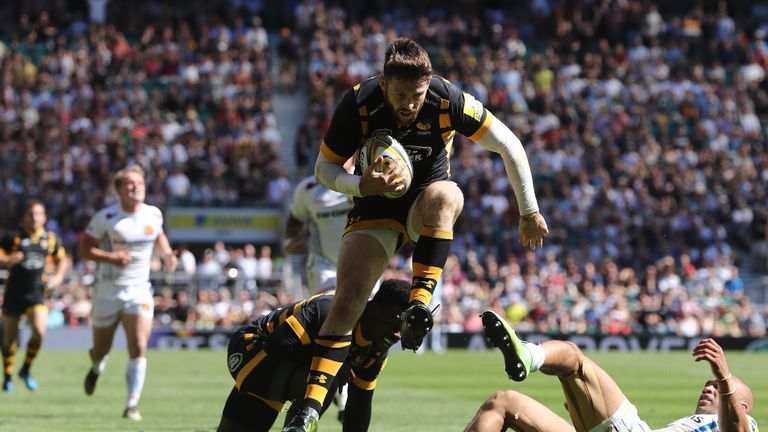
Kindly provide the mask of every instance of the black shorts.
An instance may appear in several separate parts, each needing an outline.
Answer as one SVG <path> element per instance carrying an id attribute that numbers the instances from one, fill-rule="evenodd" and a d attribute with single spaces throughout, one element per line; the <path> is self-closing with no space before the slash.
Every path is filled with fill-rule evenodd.
<path id="1" fill-rule="evenodd" d="M 362 198 L 356 198 L 354 206 L 348 216 L 345 233 L 366 229 L 377 229 L 384 228 L 393 230 L 399 232 L 402 237 L 397 244 L 402 245 L 408 237 L 407 230 L 408 215 L 412 206 L 419 194 L 412 194 L 410 190 L 409 193 L 400 198 L 392 199 L 386 198 L 382 196 L 370 196 Z"/>
<path id="2" fill-rule="evenodd" d="M 10 291 L 6 291 L 2 308 L 3 315 L 14 316 L 19 316 L 24 314 L 31 308 L 40 305 L 45 305 L 46 303 L 45 299 L 42 295 L 33 297 L 15 295 Z"/>

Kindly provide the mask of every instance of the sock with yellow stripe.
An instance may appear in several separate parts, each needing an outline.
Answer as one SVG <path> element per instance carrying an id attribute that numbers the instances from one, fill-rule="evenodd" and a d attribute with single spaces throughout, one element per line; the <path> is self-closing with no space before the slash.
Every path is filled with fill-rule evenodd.
<path id="1" fill-rule="evenodd" d="M 436 228 L 425 227 L 420 230 L 420 236 L 416 244 L 413 257 L 413 277 L 410 295 L 410 303 L 419 302 L 425 305 L 429 305 L 436 285 L 441 275 L 449 254 L 453 239 L 453 231 Z"/>
<path id="2" fill-rule="evenodd" d="M 30 338 L 26 348 L 26 353 L 24 363 L 20 371 L 20 375 L 29 375 L 29 370 L 38 353 L 41 346 L 41 340 L 34 338 Z"/>
<path id="3" fill-rule="evenodd" d="M 4 370 L 4 379 L 6 382 L 11 380 L 11 378 L 13 371 L 13 365 L 15 358 L 15 350 L 7 350 L 3 349 L 2 351 Z"/>
<path id="4" fill-rule="evenodd" d="M 352 335 L 319 335 L 314 342 L 314 347 L 313 358 L 307 380 L 307 387 L 305 395 L 305 404 L 318 412 L 322 412 L 322 406 L 329 390 L 332 386 L 337 373 L 345 360 L 348 354 L 352 338 Z"/>

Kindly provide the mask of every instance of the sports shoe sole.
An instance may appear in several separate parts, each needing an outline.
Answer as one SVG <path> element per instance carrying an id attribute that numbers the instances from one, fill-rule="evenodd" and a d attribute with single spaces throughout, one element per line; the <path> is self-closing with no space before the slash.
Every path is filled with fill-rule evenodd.
<path id="1" fill-rule="evenodd" d="M 424 339 L 434 325 L 434 320 L 432 314 L 427 307 L 423 306 L 417 307 L 410 307 L 403 313 L 401 333 L 401 338 L 400 342 L 403 349 L 412 349 L 414 352 L 419 349 L 422 344 Z"/>
<path id="2" fill-rule="evenodd" d="M 526 378 L 528 373 L 520 356 L 517 351 L 523 348 L 522 343 L 514 331 L 499 315 L 492 311 L 484 311 L 481 316 L 485 335 L 488 343 L 498 348 L 502 352 L 505 363 L 505 369 L 508 375 L 509 379 L 520 382 Z"/>

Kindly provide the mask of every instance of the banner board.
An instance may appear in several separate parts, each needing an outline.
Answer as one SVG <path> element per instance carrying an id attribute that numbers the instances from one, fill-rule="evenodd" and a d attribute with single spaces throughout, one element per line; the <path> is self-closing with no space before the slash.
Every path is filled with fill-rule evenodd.
<path id="1" fill-rule="evenodd" d="M 171 207 L 166 210 L 166 226 L 167 234 L 172 243 L 180 242 L 195 243 L 211 243 L 219 240 L 231 243 L 274 243 L 278 241 L 281 223 L 281 211 L 277 209 L 258 208 Z"/>

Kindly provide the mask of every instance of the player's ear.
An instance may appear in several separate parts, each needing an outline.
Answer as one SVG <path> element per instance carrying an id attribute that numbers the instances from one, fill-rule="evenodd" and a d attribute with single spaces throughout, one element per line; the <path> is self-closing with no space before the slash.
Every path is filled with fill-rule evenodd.
<path id="1" fill-rule="evenodd" d="M 386 93 L 386 88 L 387 84 L 386 79 L 383 74 L 380 74 L 378 80 L 379 85 L 383 92 Z"/>

